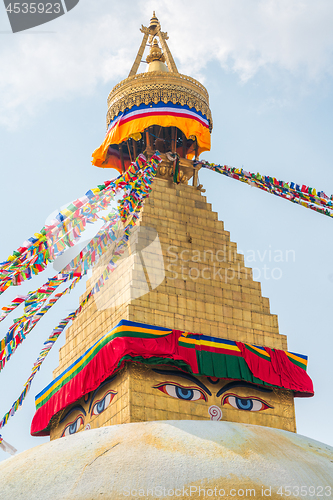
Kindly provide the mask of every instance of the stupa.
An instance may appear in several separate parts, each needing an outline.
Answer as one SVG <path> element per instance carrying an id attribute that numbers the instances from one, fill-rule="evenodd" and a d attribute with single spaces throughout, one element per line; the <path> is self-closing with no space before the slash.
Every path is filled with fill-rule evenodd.
<path id="1" fill-rule="evenodd" d="M 29 450 L 0 464 L 0 475 L 5 478 L 0 498 L 66 499 L 179 498 L 266 496 L 276 499 L 297 491 L 305 498 L 331 494 L 333 471 L 333 448 L 296 434 L 294 397 L 313 396 L 312 382 L 306 372 L 307 356 L 288 351 L 286 336 L 279 333 L 277 317 L 270 312 L 269 304 L 229 235 L 206 199 L 202 185 L 198 184 L 199 154 L 210 149 L 212 120 L 207 89 L 193 78 L 180 74 L 167 44 L 168 39 L 154 13 L 148 28 L 142 26 L 143 39 L 129 76 L 113 88 L 108 98 L 107 135 L 102 145 L 93 153 L 93 165 L 103 168 L 112 167 L 123 173 L 141 152 L 149 158 L 159 151 L 161 160 L 150 197 L 145 203 L 138 223 L 128 243 L 127 251 L 108 281 L 86 306 L 67 331 L 65 344 L 60 350 L 60 361 L 53 380 L 36 398 L 36 410 L 31 429 L 33 435 L 50 435 L 51 442 Z M 111 246 L 98 264 L 87 284 L 86 295 L 95 284 L 114 251 Z M 148 42 L 147 72 L 137 74 Z"/>

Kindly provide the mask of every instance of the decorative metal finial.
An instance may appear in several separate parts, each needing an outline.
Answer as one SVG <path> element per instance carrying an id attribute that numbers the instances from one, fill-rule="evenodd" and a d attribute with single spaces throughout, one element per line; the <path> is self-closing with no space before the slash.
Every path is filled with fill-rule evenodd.
<path id="1" fill-rule="evenodd" d="M 134 76 L 137 72 L 143 56 L 145 48 L 148 42 L 149 46 L 151 44 L 155 45 L 154 42 L 155 37 L 158 37 L 162 47 L 163 52 L 162 56 L 166 58 L 165 59 L 169 72 L 178 73 L 178 71 L 166 41 L 168 38 L 167 32 L 162 32 L 160 23 L 156 15 L 154 10 L 153 15 L 148 28 L 142 25 L 140 30 L 143 34 L 142 42 L 135 60 L 130 72 L 128 76 Z"/>
<path id="2" fill-rule="evenodd" d="M 149 63 L 151 63 L 153 61 L 160 61 L 164 63 L 165 61 L 165 57 L 161 49 L 158 44 L 158 42 L 156 38 L 154 38 L 153 43 L 151 47 L 149 55 L 146 57 L 146 61 Z"/>
<path id="3" fill-rule="evenodd" d="M 159 26 L 159 21 L 156 16 L 155 11 L 153 11 L 153 15 L 151 19 L 150 18 L 150 23 L 149 27 L 152 28 L 157 26 L 158 24 Z"/>

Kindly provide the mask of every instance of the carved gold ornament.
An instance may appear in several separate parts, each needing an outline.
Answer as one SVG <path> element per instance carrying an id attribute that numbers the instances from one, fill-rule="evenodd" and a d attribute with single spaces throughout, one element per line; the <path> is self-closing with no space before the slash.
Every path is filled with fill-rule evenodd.
<path id="1" fill-rule="evenodd" d="M 108 99 L 107 126 L 119 113 L 136 106 L 143 104 L 147 105 L 160 102 L 186 105 L 203 113 L 209 121 L 211 131 L 213 126 L 211 112 L 209 106 L 209 98 L 208 93 L 204 86 L 194 79 L 185 75 L 178 73 L 150 72 L 135 75 L 127 78 L 116 85 L 109 94 Z"/>
<path id="2" fill-rule="evenodd" d="M 209 130 L 212 131 L 213 122 L 209 104 L 209 96 L 205 87 L 195 79 L 179 73 L 167 43 L 168 37 L 167 32 L 162 32 L 160 24 L 154 11 L 148 28 L 142 25 L 141 31 L 143 35 L 142 42 L 128 78 L 124 79 L 113 88 L 108 97 L 107 127 L 119 113 L 136 106 L 154 104 L 161 102 L 166 104 L 170 102 L 183 106 L 187 105 L 191 109 L 193 108 L 206 116 L 209 121 Z M 143 57 L 147 42 L 151 46 L 149 54 L 146 58 L 146 62 L 150 63 L 154 61 L 167 62 L 168 71 L 152 71 L 136 74 Z M 157 37 L 161 43 L 162 49 L 159 47 Z"/>

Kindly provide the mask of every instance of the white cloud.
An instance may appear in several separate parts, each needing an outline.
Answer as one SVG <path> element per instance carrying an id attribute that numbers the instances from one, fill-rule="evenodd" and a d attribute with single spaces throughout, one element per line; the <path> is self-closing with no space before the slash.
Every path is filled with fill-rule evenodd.
<path id="1" fill-rule="evenodd" d="M 208 62 L 215 61 L 228 71 L 236 72 L 244 83 L 263 69 L 275 73 L 281 71 L 303 78 L 307 81 L 317 81 L 332 73 L 333 32 L 331 25 L 333 14 L 333 3 L 329 0 L 253 0 L 154 0 L 135 2 L 125 0 L 115 8 L 115 2 L 108 0 L 89 2 L 82 1 L 71 12 L 47 25 L 39 27 L 38 31 L 54 30 L 56 33 L 37 34 L 33 36 L 30 32 L 6 36 L 6 44 L 0 52 L 0 123 L 8 127 L 14 127 L 34 114 L 49 101 L 70 99 L 74 96 L 94 92 L 98 83 L 110 82 L 110 87 L 120 79 L 125 78 L 135 57 L 142 36 L 139 30 L 141 23 L 147 25 L 154 8 L 160 20 L 164 31 L 168 31 L 170 38 L 169 43 L 181 71 L 197 77 L 204 74 L 204 69 Z"/>
<path id="2" fill-rule="evenodd" d="M 178 43 L 177 52 L 178 57 L 186 68 L 194 67 L 199 71 L 207 61 L 218 60 L 223 67 L 236 71 L 243 80 L 250 78 L 262 68 L 274 66 L 295 74 L 301 71 L 309 78 L 321 78 L 326 72 L 332 72 L 333 46 L 333 32 L 331 28 L 333 16 L 333 4 L 328 0 L 311 1 L 297 0 L 241 0 L 209 1 L 204 4 L 201 0 L 191 1 L 191 9 L 188 9 L 188 2 L 163 1 L 167 24 L 171 26 Z M 177 10 L 177 16 L 172 15 Z"/>

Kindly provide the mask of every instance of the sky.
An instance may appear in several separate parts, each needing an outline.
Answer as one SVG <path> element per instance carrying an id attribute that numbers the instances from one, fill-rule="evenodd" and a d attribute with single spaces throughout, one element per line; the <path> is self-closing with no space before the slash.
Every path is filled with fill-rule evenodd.
<path id="1" fill-rule="evenodd" d="M 113 86 L 128 75 L 142 38 L 139 27 L 148 25 L 153 9 L 170 38 L 168 43 L 180 72 L 198 79 L 208 89 L 214 122 L 211 151 L 202 155 L 203 159 L 311 186 L 331 194 L 333 190 L 333 112 L 333 3 L 329 0 L 232 0 L 192 0 L 144 1 L 82 0 L 69 13 L 45 25 L 12 35 L 4 7 L 0 6 L 0 79 L 1 221 L 0 260 L 4 260 L 29 237 L 42 228 L 51 213 L 116 174 L 115 170 L 103 170 L 91 166 L 91 154 L 103 140 L 105 132 L 106 99 Z M 271 313 L 278 314 L 280 333 L 287 335 L 289 350 L 309 355 L 308 373 L 314 381 L 315 397 L 296 400 L 297 432 L 333 446 L 332 352 L 333 248 L 333 221 L 329 218 L 213 172 L 200 170 L 199 179 L 206 190 L 205 194 L 244 256 L 247 265 L 254 269 L 254 278 L 261 282 L 263 296 L 270 298 Z M 61 318 L 76 308 L 85 285 L 81 283 L 70 296 L 56 304 L 20 347 L 0 375 L 0 419 L 6 413 L 21 392 L 44 341 Z M 1 431 L 4 439 L 21 451 L 45 442 L 49 438 L 32 438 L 29 431 L 34 411 L 34 396 L 52 380 L 52 372 L 58 365 L 58 350 L 65 340 L 64 332 L 36 376 L 24 405 Z M 15 296 L 36 288 L 53 275 L 52 268 L 19 288 L 13 288 L 0 296 L 0 307 L 7 305 Z M 0 326 L 2 339 L 11 323 L 12 314 Z M 9 456 L 0 450 L 0 461 Z"/>

